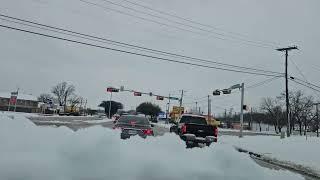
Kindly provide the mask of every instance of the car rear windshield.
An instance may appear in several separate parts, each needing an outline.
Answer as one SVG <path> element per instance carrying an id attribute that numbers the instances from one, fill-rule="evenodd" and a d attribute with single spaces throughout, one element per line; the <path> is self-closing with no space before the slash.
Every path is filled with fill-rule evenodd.
<path id="1" fill-rule="evenodd" d="M 186 116 L 182 116 L 180 122 L 181 123 L 190 123 L 201 124 L 206 125 L 207 123 L 205 118 L 201 117 Z"/>
<path id="2" fill-rule="evenodd" d="M 144 117 L 134 116 L 121 116 L 119 119 L 118 123 L 123 124 L 131 124 L 133 123 L 137 125 L 148 125 L 150 124 L 148 119 Z"/>

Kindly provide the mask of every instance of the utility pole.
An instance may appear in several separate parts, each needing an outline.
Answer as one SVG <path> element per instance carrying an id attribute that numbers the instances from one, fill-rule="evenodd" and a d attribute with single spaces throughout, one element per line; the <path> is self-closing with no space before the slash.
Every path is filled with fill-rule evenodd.
<path id="1" fill-rule="evenodd" d="M 18 100 L 19 87 L 16 92 L 16 100 L 14 108 L 14 112 L 16 112 L 16 108 Z"/>
<path id="2" fill-rule="evenodd" d="M 183 98 L 184 90 L 181 90 L 181 95 L 179 109 L 179 118 L 181 118 L 181 114 L 182 112 L 181 111 Z"/>
<path id="3" fill-rule="evenodd" d="M 287 126 L 287 137 L 290 137 L 291 131 L 290 119 L 289 112 L 289 103 L 288 86 L 288 74 L 287 70 L 288 66 L 288 51 L 295 50 L 299 49 L 296 47 L 298 46 L 291 46 L 290 48 L 290 46 L 286 48 L 281 48 L 275 49 L 278 51 L 285 52 L 285 75 L 286 91 L 286 110 Z"/>
<path id="4" fill-rule="evenodd" d="M 253 120 L 252 115 L 252 106 L 250 109 L 250 121 L 249 126 L 250 130 L 254 129 L 252 127 Z"/>
<path id="5" fill-rule="evenodd" d="M 240 134 L 239 136 L 240 138 L 243 137 L 243 111 L 244 97 L 244 83 L 241 83 L 241 102 L 240 117 Z"/>
<path id="6" fill-rule="evenodd" d="M 316 107 L 316 113 L 317 125 L 316 123 L 317 131 L 317 137 L 319 137 L 319 111 L 318 106 L 320 103 L 316 103 L 314 104 Z"/>
<path id="7" fill-rule="evenodd" d="M 195 110 L 196 112 L 198 108 L 197 107 L 197 102 L 195 102 L 196 105 Z"/>
<path id="8" fill-rule="evenodd" d="M 227 128 L 229 128 L 229 122 L 227 120 L 227 109 L 225 109 L 224 116 L 224 120 L 226 124 L 227 122 Z"/>
<path id="9" fill-rule="evenodd" d="M 168 107 L 167 108 L 166 119 L 168 119 L 168 115 L 170 111 L 170 101 L 171 97 L 170 99 L 170 93 L 169 95 L 168 98 L 169 96 L 167 105 Z"/>
<path id="10" fill-rule="evenodd" d="M 210 95 L 208 95 L 208 122 L 210 122 L 211 118 L 211 102 Z"/>

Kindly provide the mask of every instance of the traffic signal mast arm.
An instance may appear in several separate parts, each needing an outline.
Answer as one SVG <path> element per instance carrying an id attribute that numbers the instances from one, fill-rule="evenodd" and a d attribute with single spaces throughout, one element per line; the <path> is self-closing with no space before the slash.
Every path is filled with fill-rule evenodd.
<path id="1" fill-rule="evenodd" d="M 119 87 L 121 88 L 116 90 L 119 90 L 117 91 L 115 92 L 119 92 L 120 89 L 121 93 L 122 92 L 127 91 L 125 92 L 130 92 L 134 93 L 134 96 L 141 96 L 142 94 L 152 96 L 156 96 L 157 98 L 157 100 L 164 100 L 166 97 L 166 99 L 175 100 L 180 100 L 180 98 L 168 96 L 163 96 L 155 94 L 151 92 L 146 93 L 146 92 L 137 91 L 133 90 L 125 89 L 124 86 Z M 112 88 L 115 89 L 117 88 Z"/>

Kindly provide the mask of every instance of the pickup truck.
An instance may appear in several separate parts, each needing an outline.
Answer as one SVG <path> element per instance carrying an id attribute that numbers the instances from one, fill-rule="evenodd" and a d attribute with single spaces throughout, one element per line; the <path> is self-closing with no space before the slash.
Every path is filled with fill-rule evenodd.
<path id="1" fill-rule="evenodd" d="M 215 126 L 208 124 L 205 117 L 204 116 L 196 115 L 186 114 L 184 115 L 183 115 L 178 123 L 170 128 L 170 132 L 174 132 L 179 135 L 181 139 L 185 141 L 186 143 L 187 148 L 196 147 L 202 144 L 209 146 L 210 146 L 212 142 L 217 142 L 218 128 Z"/>

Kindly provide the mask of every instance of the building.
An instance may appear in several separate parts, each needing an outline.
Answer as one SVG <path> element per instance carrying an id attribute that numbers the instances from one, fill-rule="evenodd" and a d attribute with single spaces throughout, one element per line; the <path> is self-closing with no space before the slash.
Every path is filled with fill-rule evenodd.
<path id="1" fill-rule="evenodd" d="M 16 112 L 20 112 L 35 113 L 39 112 L 38 103 L 38 101 L 36 97 L 31 95 L 20 93 L 19 93 L 17 97 L 16 106 Z M 0 110 L 3 111 L 8 111 L 10 98 L 11 97 L 11 93 L 9 92 L 0 92 Z M 12 111 L 14 111 L 14 105 L 11 105 L 9 110 Z"/>

